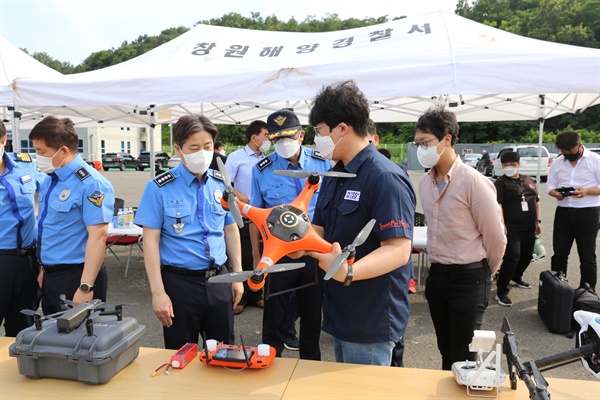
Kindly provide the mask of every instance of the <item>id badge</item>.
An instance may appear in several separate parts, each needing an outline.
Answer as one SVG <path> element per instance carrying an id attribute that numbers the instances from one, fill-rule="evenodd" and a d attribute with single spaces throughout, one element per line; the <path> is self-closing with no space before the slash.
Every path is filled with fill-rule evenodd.
<path id="1" fill-rule="evenodd" d="M 528 207 L 528 203 L 526 201 L 522 201 L 521 204 L 522 211 L 525 212 L 529 211 Z"/>

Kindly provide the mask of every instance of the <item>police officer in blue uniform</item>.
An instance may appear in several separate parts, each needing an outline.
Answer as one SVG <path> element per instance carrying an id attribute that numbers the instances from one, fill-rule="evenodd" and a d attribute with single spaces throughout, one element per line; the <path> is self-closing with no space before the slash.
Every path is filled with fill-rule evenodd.
<path id="1" fill-rule="evenodd" d="M 0 238 L 0 306 L 0 325 L 4 320 L 5 335 L 14 337 L 19 331 L 33 325 L 33 318 L 20 313 L 22 309 L 37 309 L 39 301 L 38 293 L 39 287 L 37 280 L 39 272 L 39 267 L 35 255 L 35 244 L 37 233 L 36 210 L 39 189 L 45 175 L 37 171 L 37 167 L 29 155 L 25 153 L 11 154 L 4 152 L 7 140 L 5 125 L 0 120 Z"/>
<path id="2" fill-rule="evenodd" d="M 252 176 L 251 205 L 256 207 L 267 208 L 291 203 L 302 190 L 306 179 L 292 178 L 274 174 L 274 170 L 298 170 L 323 172 L 329 170 L 330 162 L 322 157 L 317 151 L 301 146 L 305 133 L 296 114 L 289 110 L 279 110 L 268 117 L 267 121 L 269 136 L 275 147 L 275 152 L 258 162 L 253 168 Z M 321 355 L 319 345 L 321 318 L 321 283 L 296 290 L 297 313 L 300 319 L 299 354 L 301 359 L 320 360 Z M 276 349 L 277 356 L 281 356 L 285 338 L 285 324 L 281 324 L 293 311 L 288 307 L 290 294 L 286 293 L 267 298 L 264 309 L 262 340 Z M 277 263 L 304 262 L 306 266 L 300 269 L 268 275 L 265 286 L 268 290 L 265 295 L 306 285 L 321 280 L 322 276 L 316 273 L 314 260 L 309 257 L 304 257 L 298 261 L 284 257 Z M 256 267 L 261 257 L 260 234 L 255 224 L 250 225 L 254 263 Z M 312 218 L 319 191 L 316 191 L 309 205 L 309 217 Z"/>
<path id="3" fill-rule="evenodd" d="M 173 128 L 176 152 L 182 158 L 179 166 L 160 175 L 146 185 L 134 223 L 143 226 L 144 236 L 145 265 L 151 289 L 153 310 L 163 326 L 165 349 L 178 349 L 187 342 L 197 343 L 200 333 L 206 334 L 206 339 L 213 339 L 227 343 L 233 343 L 233 310 L 243 295 L 243 286 L 241 282 L 230 284 L 208 282 L 208 278 L 227 272 L 228 255 L 233 272 L 242 271 L 239 231 L 231 214 L 223 209 L 220 202 L 225 186 L 220 171 L 208 169 L 213 157 L 213 144 L 217 134 L 216 126 L 205 116 L 188 115 L 179 119 Z"/>
<path id="4" fill-rule="evenodd" d="M 367 135 L 369 103 L 353 82 L 343 82 L 323 89 L 315 98 L 308 120 L 316 129 L 315 141 L 317 148 L 324 157 L 338 161 L 332 170 L 357 174 L 355 178 L 325 178 L 317 202 L 313 223 L 326 240 L 334 244 L 333 252 L 327 254 L 309 253 L 318 259 L 321 269 L 328 271 L 333 261 L 341 252 L 341 247 L 350 244 L 362 228 L 372 219 L 376 220 L 375 227 L 364 243 L 357 248 L 353 267 L 344 263 L 331 280 L 324 281 L 323 294 L 323 330 L 333 336 L 336 361 L 341 362 L 390 366 L 394 347 L 403 338 L 409 315 L 408 286 L 412 271 L 411 254 L 416 196 L 408 175 L 398 166 L 377 151 L 374 145 L 369 143 Z"/>
<path id="5" fill-rule="evenodd" d="M 107 273 L 104 264 L 105 246 L 108 233 L 108 223 L 112 221 L 114 202 L 114 190 L 111 183 L 82 159 L 78 154 L 78 137 L 72 121 L 67 118 L 58 119 L 52 115 L 41 120 L 31 131 L 29 137 L 32 141 L 37 154 L 37 163 L 40 170 L 48 174 L 41 187 L 39 201 L 37 256 L 43 272 L 42 297 L 42 307 L 45 314 L 61 311 L 60 296 L 62 293 L 76 304 L 94 299 L 106 301 L 107 283 Z"/>

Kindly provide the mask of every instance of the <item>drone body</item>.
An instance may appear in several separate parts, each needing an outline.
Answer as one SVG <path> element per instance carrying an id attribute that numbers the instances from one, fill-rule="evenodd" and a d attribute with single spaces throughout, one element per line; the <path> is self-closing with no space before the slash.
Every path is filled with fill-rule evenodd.
<path id="1" fill-rule="evenodd" d="M 237 282 L 247 280 L 251 290 L 258 291 L 264 286 L 264 279 L 268 273 L 287 271 L 303 267 L 304 263 L 286 264 L 276 264 L 281 258 L 289 254 L 301 251 L 313 251 L 321 253 L 330 253 L 333 249 L 333 245 L 322 238 L 313 227 L 308 216 L 308 207 L 312 197 L 319 187 L 320 181 L 320 176 L 326 176 L 352 178 L 357 175 L 340 172 L 310 172 L 298 170 L 279 170 L 274 173 L 292 178 L 307 178 L 304 187 L 295 200 L 289 204 L 285 204 L 265 209 L 252 206 L 239 200 L 235 196 L 229 175 L 220 159 L 216 160 L 227 188 L 220 202 L 225 210 L 230 210 L 239 227 L 243 226 L 242 215 L 251 220 L 259 230 L 263 244 L 263 251 L 262 256 L 254 271 L 245 271 L 219 275 L 208 279 L 212 282 Z M 329 279 L 340 268 L 344 261 L 353 262 L 354 248 L 364 242 L 375 224 L 375 220 L 371 220 L 359 233 L 354 242 L 345 249 L 331 266 L 325 279 Z"/>

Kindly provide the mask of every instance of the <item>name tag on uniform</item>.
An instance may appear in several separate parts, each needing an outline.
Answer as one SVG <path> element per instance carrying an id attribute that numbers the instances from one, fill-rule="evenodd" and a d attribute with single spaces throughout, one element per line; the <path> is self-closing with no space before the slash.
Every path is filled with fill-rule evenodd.
<path id="1" fill-rule="evenodd" d="M 344 200 L 359 201 L 360 195 L 360 191 L 356 191 L 348 190 L 345 195 Z"/>
<path id="2" fill-rule="evenodd" d="M 521 203 L 521 207 L 523 212 L 527 212 L 529 210 L 528 207 L 528 203 L 526 201 L 522 201 Z"/>
<path id="3" fill-rule="evenodd" d="M 21 183 L 23 184 L 27 183 L 31 181 L 31 179 L 30 175 L 25 175 L 20 178 Z"/>

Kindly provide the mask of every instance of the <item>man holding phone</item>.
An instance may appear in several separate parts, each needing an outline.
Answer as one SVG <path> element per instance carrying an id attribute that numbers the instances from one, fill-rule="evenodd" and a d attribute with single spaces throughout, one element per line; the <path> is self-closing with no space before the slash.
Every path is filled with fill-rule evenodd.
<path id="1" fill-rule="evenodd" d="M 586 149 L 583 145 L 577 132 L 567 131 L 557 135 L 556 145 L 563 157 L 558 159 L 553 162 L 549 172 L 546 191 L 550 196 L 555 197 L 558 201 L 555 213 L 553 239 L 554 254 L 551 259 L 551 271 L 563 271 L 566 276 L 569 254 L 573 243 L 575 239 L 580 260 L 581 277 L 579 287 L 585 287 L 586 282 L 594 290 L 597 279 L 596 239 L 599 227 L 600 203 L 600 156 Z"/>

